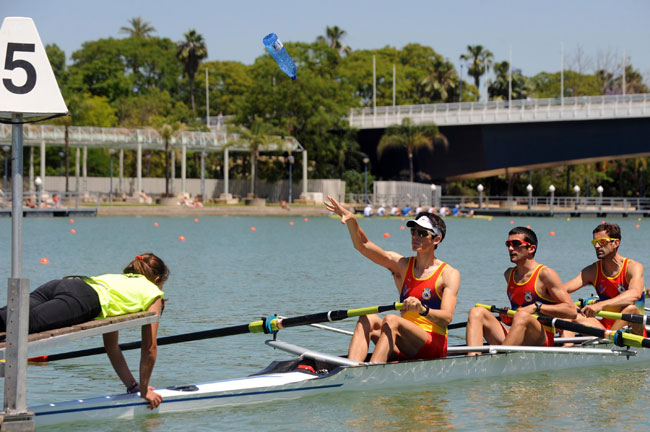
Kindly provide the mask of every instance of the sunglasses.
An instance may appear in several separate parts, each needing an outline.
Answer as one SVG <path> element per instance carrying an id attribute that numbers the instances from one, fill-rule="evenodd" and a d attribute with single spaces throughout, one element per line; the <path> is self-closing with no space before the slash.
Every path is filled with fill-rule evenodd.
<path id="1" fill-rule="evenodd" d="M 411 228 L 410 233 L 411 231 L 411 236 L 413 236 L 417 234 L 421 239 L 433 234 L 431 232 L 419 229 L 413 228 Z"/>
<path id="2" fill-rule="evenodd" d="M 601 246 L 601 247 L 606 245 L 611 242 L 617 240 L 613 238 L 598 238 L 600 239 L 595 239 L 591 241 L 592 245 L 595 247 L 597 244 Z"/>
<path id="3" fill-rule="evenodd" d="M 529 246 L 532 244 L 530 243 L 525 241 L 517 240 L 506 240 L 505 243 L 506 247 L 511 247 L 516 248 L 522 246 Z"/>

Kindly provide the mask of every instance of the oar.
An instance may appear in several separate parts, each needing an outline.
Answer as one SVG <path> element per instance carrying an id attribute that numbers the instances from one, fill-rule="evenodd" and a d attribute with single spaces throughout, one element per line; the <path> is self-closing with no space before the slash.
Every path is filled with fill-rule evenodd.
<path id="1" fill-rule="evenodd" d="M 650 348 L 650 339 L 641 336 L 620 331 L 616 331 L 601 329 L 596 327 L 588 326 L 543 315 L 534 315 L 543 325 L 559 329 L 571 331 L 610 340 L 618 345 L 620 344 L 618 338 L 622 338 L 622 345 L 634 347 L 641 347 Z M 493 305 L 476 304 L 476 306 L 483 307 L 495 313 L 503 313 L 513 316 L 516 312 L 515 310 L 498 308 Z"/>
<path id="2" fill-rule="evenodd" d="M 214 329 L 157 338 L 157 342 L 159 346 L 178 343 L 250 333 L 274 333 L 283 328 L 305 325 L 324 322 L 342 320 L 347 318 L 380 313 L 394 310 L 398 311 L 402 309 L 402 303 L 395 303 L 383 306 L 375 306 L 356 309 L 330 311 L 288 318 L 273 317 L 241 325 Z M 104 347 L 95 348 L 57 354 L 34 357 L 27 359 L 31 362 L 45 362 L 101 354 L 106 352 Z M 122 351 L 141 348 L 141 341 L 119 344 Z"/>

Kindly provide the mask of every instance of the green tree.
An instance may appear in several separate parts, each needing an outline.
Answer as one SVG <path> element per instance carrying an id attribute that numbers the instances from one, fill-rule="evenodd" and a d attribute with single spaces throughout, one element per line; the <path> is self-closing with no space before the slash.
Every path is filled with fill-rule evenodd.
<path id="1" fill-rule="evenodd" d="M 428 70 L 428 74 L 419 81 L 419 95 L 430 98 L 433 102 L 437 101 L 450 102 L 456 99 L 459 89 L 459 78 L 454 67 L 450 62 L 439 62 L 430 66 Z"/>
<path id="2" fill-rule="evenodd" d="M 131 26 L 124 26 L 120 28 L 120 33 L 125 33 L 129 35 L 129 37 L 140 38 L 145 38 L 150 37 L 152 33 L 156 32 L 156 30 L 149 22 L 145 21 L 140 17 L 133 17 L 128 22 Z"/>
<path id="3" fill-rule="evenodd" d="M 154 127 L 162 139 L 165 145 L 165 196 L 170 197 L 170 179 L 171 175 L 170 166 L 170 141 L 184 130 L 184 126 L 182 123 L 169 118 L 161 117 L 157 117 L 153 119 L 152 118 Z"/>
<path id="4" fill-rule="evenodd" d="M 510 72 L 509 63 L 506 61 L 494 63 L 494 71 L 496 76 L 494 80 L 489 82 L 488 89 L 489 98 L 493 100 L 509 100 L 509 91 L 511 99 L 523 99 L 529 96 L 530 90 L 529 80 L 523 75 L 520 69 L 514 69 Z"/>
<path id="5" fill-rule="evenodd" d="M 343 37 L 346 35 L 346 31 L 342 29 L 337 26 L 327 26 L 326 29 L 325 36 L 321 35 L 317 37 L 317 41 L 326 43 L 332 48 L 340 55 L 342 51 L 346 55 L 351 52 L 351 48 L 348 46 L 344 46 L 342 42 Z"/>
<path id="6" fill-rule="evenodd" d="M 255 116 L 250 127 L 238 126 L 231 126 L 230 132 L 238 134 L 238 138 L 228 144 L 235 147 L 243 145 L 247 146 L 251 155 L 251 173 L 250 177 L 251 183 L 251 196 L 256 198 L 256 177 L 258 160 L 259 160 L 260 149 L 265 149 L 274 144 L 282 150 L 285 144 L 284 138 L 278 135 L 279 129 L 266 122 L 261 117 Z"/>
<path id="7" fill-rule="evenodd" d="M 249 72 L 249 67 L 240 62 L 228 61 L 215 61 L 203 63 L 199 69 L 198 76 L 203 75 L 206 68 L 208 70 L 210 107 L 211 113 L 235 114 L 241 112 L 245 102 L 245 98 L 253 83 L 252 78 Z M 198 79 L 197 84 L 197 90 L 199 94 L 205 94 L 205 80 Z M 205 115 L 205 110 L 201 107 L 198 111 L 203 118 Z"/>
<path id="8" fill-rule="evenodd" d="M 381 138 L 377 148 L 377 156 L 381 159 L 386 149 L 391 148 L 406 149 L 409 161 L 409 181 L 414 182 L 414 166 L 413 159 L 415 151 L 424 148 L 432 152 L 434 151 L 434 145 L 449 146 L 446 137 L 439 132 L 438 127 L 434 124 L 430 124 L 422 126 L 415 125 L 410 118 L 404 118 L 401 125 L 389 127 Z"/>
<path id="9" fill-rule="evenodd" d="M 481 45 L 467 45 L 467 53 L 460 56 L 460 59 L 469 63 L 469 65 L 467 73 L 474 78 L 475 88 L 480 89 L 480 79 L 489 69 L 492 63 L 493 56 L 492 52 L 486 49 Z"/>
<path id="10" fill-rule="evenodd" d="M 60 87 L 65 83 L 66 65 L 66 59 L 64 51 L 56 44 L 48 44 L 45 48 L 48 59 L 52 67 L 55 76 Z"/>
<path id="11" fill-rule="evenodd" d="M 177 58 L 181 61 L 184 66 L 184 72 L 189 81 L 189 88 L 192 110 L 196 111 L 194 95 L 194 81 L 195 75 L 198 70 L 200 62 L 208 56 L 207 48 L 202 35 L 198 34 L 194 29 L 192 29 L 184 34 L 185 40 L 178 43 L 177 48 Z"/>

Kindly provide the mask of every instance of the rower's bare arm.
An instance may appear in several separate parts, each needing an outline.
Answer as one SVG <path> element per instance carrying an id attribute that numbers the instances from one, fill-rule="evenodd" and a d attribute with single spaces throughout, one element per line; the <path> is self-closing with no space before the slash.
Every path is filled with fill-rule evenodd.
<path id="1" fill-rule="evenodd" d="M 548 296 L 558 304 L 543 305 L 542 312 L 547 315 L 559 318 L 570 319 L 575 319 L 577 316 L 577 309 L 566 289 L 564 287 L 558 274 L 552 269 L 548 267 L 544 267 L 540 272 L 540 279 Z"/>
<path id="2" fill-rule="evenodd" d="M 429 314 L 427 318 L 442 327 L 447 327 L 453 319 L 460 286 L 460 272 L 456 269 L 448 265 L 443 271 L 440 283 L 442 284 L 442 298 L 440 310 L 430 310 Z"/>
<path id="3" fill-rule="evenodd" d="M 329 211 L 333 212 L 341 217 L 341 222 L 347 226 L 354 247 L 363 255 L 375 263 L 389 269 L 398 279 L 406 268 L 401 261 L 403 256 L 395 252 L 386 251 L 368 239 L 365 233 L 360 226 L 354 214 L 350 211 L 342 206 L 337 200 L 330 196 L 328 196 L 329 203 L 325 202 L 325 206 Z"/>
<path id="4" fill-rule="evenodd" d="M 585 286 L 594 284 L 596 276 L 596 265 L 592 264 L 584 268 L 576 277 L 569 281 L 564 283 L 564 287 L 567 291 L 570 294 L 576 291 Z"/>
<path id="5" fill-rule="evenodd" d="M 140 393 L 142 397 L 148 400 L 150 404 L 150 408 L 156 408 L 163 399 L 149 387 L 150 380 L 157 357 L 157 341 L 158 321 L 150 324 L 143 326 L 141 331 L 142 339 L 140 366 Z M 153 311 L 160 315 L 162 308 L 162 299 L 158 298 L 149 306 L 148 311 Z"/>
<path id="6" fill-rule="evenodd" d="M 601 311 L 605 306 L 627 306 L 633 304 L 639 300 L 644 293 L 645 288 L 644 281 L 644 272 L 643 265 L 630 259 L 627 269 L 627 277 L 629 282 L 628 289 L 624 291 L 615 297 L 595 304 L 590 306 L 598 308 L 595 312 Z"/>
<path id="7" fill-rule="evenodd" d="M 130 370 L 121 350 L 119 346 L 119 333 L 117 331 L 103 334 L 103 340 L 105 349 L 111 363 L 115 371 L 127 389 L 127 390 L 133 387 L 133 385 L 136 381 Z"/>

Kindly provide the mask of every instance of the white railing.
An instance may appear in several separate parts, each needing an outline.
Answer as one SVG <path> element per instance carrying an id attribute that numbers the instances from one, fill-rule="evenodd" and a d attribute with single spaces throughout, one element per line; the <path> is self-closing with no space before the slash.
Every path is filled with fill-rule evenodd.
<path id="1" fill-rule="evenodd" d="M 424 124 L 433 122 L 438 125 L 449 125 L 536 122 L 646 117 L 650 116 L 650 94 L 635 94 L 631 95 L 591 96 L 565 98 L 521 100 L 478 102 L 390 106 L 377 107 L 375 111 L 371 108 L 351 109 L 348 118 L 350 126 L 356 128 L 381 128 L 400 124 L 403 119 L 408 117 L 416 124 Z"/>

